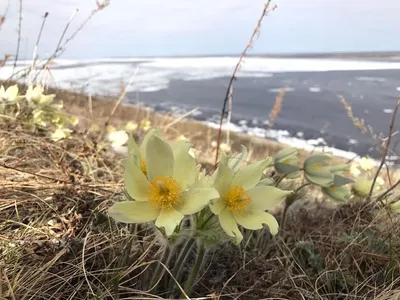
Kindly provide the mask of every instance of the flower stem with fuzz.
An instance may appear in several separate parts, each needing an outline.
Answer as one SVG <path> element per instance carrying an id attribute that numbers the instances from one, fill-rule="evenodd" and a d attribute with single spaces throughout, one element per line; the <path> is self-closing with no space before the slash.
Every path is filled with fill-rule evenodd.
<path id="1" fill-rule="evenodd" d="M 200 245 L 199 245 L 195 263 L 189 276 L 188 280 L 186 281 L 184 289 L 189 296 L 191 292 L 193 287 L 194 282 L 197 277 L 203 263 L 205 257 L 206 251 L 206 249 L 201 241 L 200 240 Z"/>
<path id="2" fill-rule="evenodd" d="M 285 203 L 284 209 L 282 215 L 280 227 L 281 228 L 281 232 L 283 232 L 286 224 L 286 220 L 287 214 L 289 208 L 295 201 L 295 199 L 295 198 L 293 198 L 294 200 L 290 201 L 288 201 L 288 198 L 286 198 Z M 310 183 L 307 183 L 303 184 L 298 188 L 294 191 L 293 197 L 294 197 L 297 196 L 296 195 L 300 190 L 309 185 L 310 185 Z"/>
<path id="3" fill-rule="evenodd" d="M 168 264 L 173 255 L 173 250 L 167 245 L 163 250 L 163 254 L 161 259 L 159 263 L 157 263 L 157 266 L 154 272 L 150 281 L 150 285 L 149 289 L 153 290 L 154 289 L 156 288 L 158 283 L 162 278 L 164 276 L 165 270 L 164 266 L 161 264 L 168 266 Z"/>

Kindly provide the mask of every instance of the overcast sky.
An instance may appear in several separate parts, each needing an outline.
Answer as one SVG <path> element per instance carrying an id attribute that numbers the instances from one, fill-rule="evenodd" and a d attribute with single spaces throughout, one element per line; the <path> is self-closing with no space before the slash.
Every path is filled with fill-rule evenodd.
<path id="1" fill-rule="evenodd" d="M 70 44 L 63 58 L 83 58 L 116 57 L 222 54 L 238 54 L 245 45 L 263 8 L 264 0 L 111 0 L 110 6 L 96 15 Z M 400 51 L 400 0 L 275 0 L 279 8 L 264 19 L 261 35 L 251 53 L 288 53 L 311 52 L 364 51 Z M 80 9 L 70 28 L 69 33 L 73 32 L 85 19 L 96 6 L 95 0 L 22 0 L 23 8 L 21 55 L 31 57 L 33 49 L 45 11 L 49 14 L 39 49 L 41 57 L 47 55 L 53 51 L 65 25 L 76 8 Z M 0 30 L 0 46 L 1 52 L 15 53 L 17 37 L 19 0 L 4 0 L 0 0 L 0 15 L 6 11 L 8 1 L 9 6 L 5 22 Z"/>

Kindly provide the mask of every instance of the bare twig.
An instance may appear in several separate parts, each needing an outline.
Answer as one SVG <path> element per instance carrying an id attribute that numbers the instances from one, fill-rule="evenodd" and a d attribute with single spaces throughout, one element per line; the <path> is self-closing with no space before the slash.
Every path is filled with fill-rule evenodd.
<path id="1" fill-rule="evenodd" d="M 400 180 L 399 180 L 376 199 L 378 199 L 378 201 L 382 199 L 392 191 L 398 186 L 400 185 Z M 391 203 L 388 204 L 394 204 L 392 203 L 397 202 L 397 200 Z"/>
<path id="2" fill-rule="evenodd" d="M 253 45 L 253 41 L 259 34 L 263 19 L 267 15 L 269 6 L 272 0 L 268 0 L 265 5 L 261 15 L 246 46 L 241 54 L 230 79 L 228 86 L 221 113 L 217 142 L 217 147 L 216 151 L 215 164 L 214 168 L 217 166 L 221 141 L 222 128 L 224 117 L 226 113 L 226 110 L 228 102 L 232 102 L 232 97 L 233 83 L 236 79 L 236 75 L 240 68 L 243 60 L 247 52 Z M 229 104 L 230 108 L 233 105 Z"/>
<path id="3" fill-rule="evenodd" d="M 75 38 L 75 37 L 84 27 L 93 17 L 95 14 L 104 9 L 110 4 L 110 0 L 105 0 L 101 3 L 98 1 L 96 1 L 97 7 L 96 9 L 92 10 L 91 14 L 87 17 L 85 21 L 79 26 L 71 36 L 67 38 L 63 44 L 59 49 L 58 51 L 59 51 L 58 55 L 60 55 L 65 52 L 66 48 L 66 46 L 69 42 Z"/>
<path id="4" fill-rule="evenodd" d="M 22 0 L 20 0 L 19 3 L 19 17 L 18 28 L 18 32 L 17 47 L 14 61 L 13 70 L 11 77 L 11 81 L 12 79 L 14 74 L 18 59 L 20 47 L 21 42 L 21 38 L 22 20 Z"/>
<path id="5" fill-rule="evenodd" d="M 380 172 L 382 168 L 385 163 L 386 159 L 389 149 L 392 138 L 395 123 L 398 107 L 399 109 L 400 103 L 400 96 L 397 100 L 392 116 L 392 119 L 389 128 L 389 134 L 383 149 L 383 153 L 380 164 L 377 170 L 375 175 L 369 192 L 368 199 L 370 199 L 372 195 L 375 184 Z"/>
<path id="6" fill-rule="evenodd" d="M 31 68 L 29 76 L 28 85 L 32 83 L 30 74 L 34 71 L 35 68 L 35 64 L 37 59 L 37 53 L 38 47 L 41 37 L 44 27 L 46 21 L 48 16 L 48 12 L 47 11 L 43 17 L 43 20 L 40 28 L 37 40 L 35 45 L 32 62 Z"/>
<path id="7" fill-rule="evenodd" d="M 139 66 L 129 80 L 126 86 L 123 87 L 122 92 L 119 98 L 115 104 L 110 114 L 106 120 L 105 123 L 105 127 L 108 126 L 110 120 L 113 115 L 124 99 L 128 90 L 134 79 L 135 79 L 139 69 Z"/>

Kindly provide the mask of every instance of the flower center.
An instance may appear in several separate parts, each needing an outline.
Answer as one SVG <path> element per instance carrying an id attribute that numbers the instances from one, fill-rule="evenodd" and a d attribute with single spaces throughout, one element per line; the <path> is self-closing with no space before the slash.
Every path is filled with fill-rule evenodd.
<path id="1" fill-rule="evenodd" d="M 180 196 L 182 189 L 174 178 L 161 176 L 150 182 L 150 187 L 148 192 L 148 196 L 149 202 L 155 209 L 168 209 L 179 203 L 181 199 Z"/>
<path id="2" fill-rule="evenodd" d="M 236 185 L 232 187 L 231 187 L 228 192 L 225 199 L 225 202 L 229 211 L 233 213 L 241 214 L 245 212 L 248 208 L 252 201 L 252 200 L 249 194 L 245 191 L 243 187 Z"/>
<path id="3" fill-rule="evenodd" d="M 140 164 L 140 168 L 142 172 L 146 175 L 147 175 L 147 165 L 145 160 L 143 159 L 141 159 Z"/>

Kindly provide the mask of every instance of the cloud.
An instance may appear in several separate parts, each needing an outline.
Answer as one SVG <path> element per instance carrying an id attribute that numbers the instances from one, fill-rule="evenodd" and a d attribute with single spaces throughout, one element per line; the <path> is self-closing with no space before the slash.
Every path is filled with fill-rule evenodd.
<path id="1" fill-rule="evenodd" d="M 239 53 L 244 46 L 263 8 L 265 0 L 198 0 L 194 1 L 182 0 L 111 0 L 110 6 L 93 17 L 84 29 L 69 46 L 64 57 L 132 56 L 155 55 L 177 55 L 211 53 Z M 333 51 L 386 49 L 391 50 L 400 49 L 400 41 L 398 35 L 399 22 L 396 13 L 400 8 L 400 3 L 396 0 L 385 0 L 379 3 L 374 0 L 323 0 L 294 1 L 290 0 L 277 0 L 278 9 L 265 19 L 261 36 L 255 46 L 255 51 L 262 52 Z M 21 55 L 31 57 L 44 12 L 50 12 L 39 49 L 42 56 L 53 51 L 68 20 L 76 9 L 80 9 L 69 28 L 69 33 L 73 32 L 90 14 L 97 4 L 94 0 L 50 0 L 32 1 L 23 1 L 23 17 Z M 0 49 L 5 52 L 16 52 L 16 30 L 18 26 L 18 1 L 10 1 L 10 9 L 5 23 L 0 32 Z M 0 15 L 5 9 L 6 1 L 1 1 L 0 6 Z"/>

